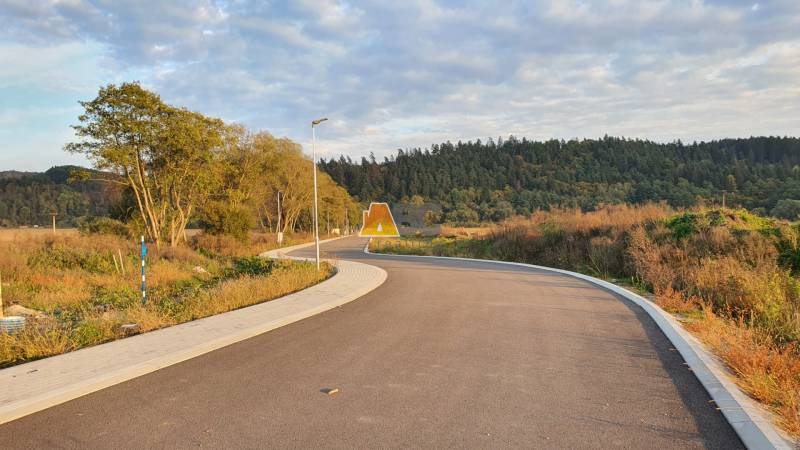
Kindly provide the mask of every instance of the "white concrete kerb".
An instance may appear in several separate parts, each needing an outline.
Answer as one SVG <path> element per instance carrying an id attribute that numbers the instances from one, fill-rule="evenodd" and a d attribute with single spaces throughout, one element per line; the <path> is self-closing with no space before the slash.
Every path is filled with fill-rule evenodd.
<path id="1" fill-rule="evenodd" d="M 378 287 L 386 280 L 387 274 L 384 270 L 370 265 L 347 261 L 339 261 L 335 276 L 316 285 L 283 297 L 251 306 L 91 347 L 15 366 L 0 370 L 0 423 L 5 423 L 79 397 L 181 362 L 329 310 L 361 297 Z M 282 249 L 276 253 L 288 252 L 314 244 L 313 242 Z"/>
<path id="2" fill-rule="evenodd" d="M 613 292 L 640 307 L 651 317 L 681 355 L 747 448 L 752 449 L 769 449 L 790 450 L 794 448 L 786 435 L 777 429 L 770 418 L 770 413 L 743 392 L 732 379 L 723 363 L 693 336 L 680 325 L 675 318 L 652 302 L 626 289 L 603 280 L 582 274 L 565 270 L 523 263 L 458 257 L 383 254 L 369 252 L 369 240 L 364 248 L 364 253 L 393 258 L 416 258 L 447 259 L 517 266 L 562 274 L 581 279 Z"/>

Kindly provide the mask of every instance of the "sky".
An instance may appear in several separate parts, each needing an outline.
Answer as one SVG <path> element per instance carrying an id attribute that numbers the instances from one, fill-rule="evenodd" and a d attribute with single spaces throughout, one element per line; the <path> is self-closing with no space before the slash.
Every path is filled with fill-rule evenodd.
<path id="1" fill-rule="evenodd" d="M 75 139 L 69 126 L 77 123 L 81 100 L 91 100 L 103 84 L 136 81 L 160 94 L 166 102 L 295 140 L 310 149 L 310 120 L 324 116 L 331 119 L 318 129 L 318 151 L 324 158 L 344 154 L 357 159 L 373 152 L 379 159 L 405 148 L 425 148 L 434 143 L 513 136 L 535 139 L 595 138 L 610 135 L 683 142 L 756 135 L 800 135 L 800 1 L 796 0 L 569 0 L 489 1 L 386 0 L 344 2 L 333 0 L 251 1 L 0 0 L 0 170 L 43 170 L 57 164 L 87 164 L 81 157 L 63 152 L 63 145 Z"/>

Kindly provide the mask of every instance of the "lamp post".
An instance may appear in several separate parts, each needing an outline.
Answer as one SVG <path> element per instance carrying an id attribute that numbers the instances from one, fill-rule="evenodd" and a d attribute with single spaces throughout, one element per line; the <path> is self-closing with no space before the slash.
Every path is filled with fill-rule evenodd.
<path id="1" fill-rule="evenodd" d="M 315 129 L 315 127 L 328 119 L 326 118 L 321 118 L 312 121 L 311 125 L 312 135 L 312 156 L 313 162 L 312 166 L 313 174 L 314 203 L 313 214 L 313 219 L 316 254 L 316 262 L 317 270 L 321 269 L 320 268 L 319 233 L 318 224 L 318 205 L 317 186 L 316 163 Z"/>
<path id="2" fill-rule="evenodd" d="M 281 248 L 283 239 L 283 233 L 281 227 L 281 208 L 280 201 L 281 191 L 277 191 L 277 221 L 276 230 L 277 244 Z"/>

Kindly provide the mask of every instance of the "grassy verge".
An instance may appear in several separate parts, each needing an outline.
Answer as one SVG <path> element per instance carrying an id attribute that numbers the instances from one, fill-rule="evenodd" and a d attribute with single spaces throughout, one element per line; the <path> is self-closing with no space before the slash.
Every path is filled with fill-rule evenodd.
<path id="1" fill-rule="evenodd" d="M 249 244 L 213 237 L 194 237 L 191 248 L 151 249 L 148 259 L 148 302 L 142 306 L 139 290 L 138 248 L 135 243 L 118 237 L 102 235 L 83 236 L 76 233 L 49 234 L 6 231 L 15 234 L 13 239 L 0 239 L 0 251 L 6 256 L 0 261 L 6 314 L 28 314 L 28 324 L 23 331 L 12 334 L 0 333 L 0 366 L 6 366 L 54 355 L 144 332 L 224 312 L 269 300 L 300 290 L 328 278 L 333 268 L 327 264 L 318 272 L 312 263 L 263 259 L 251 256 L 276 246 L 264 235 L 255 235 Z"/>
<path id="2" fill-rule="evenodd" d="M 776 414 L 780 426 L 795 438 L 800 437 L 800 348 L 800 228 L 796 225 L 778 222 L 740 210 L 701 209 L 690 211 L 674 211 L 658 204 L 638 207 L 611 206 L 587 213 L 575 210 L 559 210 L 537 213 L 529 218 L 517 218 L 480 231 L 445 228 L 443 235 L 435 238 L 409 237 L 398 239 L 374 239 L 370 245 L 371 251 L 400 254 L 470 257 L 531 263 L 581 272 L 648 292 L 661 307 L 674 315 L 728 365 L 741 388 Z"/>

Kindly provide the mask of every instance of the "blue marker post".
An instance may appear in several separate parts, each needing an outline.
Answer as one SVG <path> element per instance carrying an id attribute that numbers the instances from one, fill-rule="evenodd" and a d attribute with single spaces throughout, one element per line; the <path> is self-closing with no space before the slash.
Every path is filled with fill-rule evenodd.
<path id="1" fill-rule="evenodd" d="M 147 249 L 145 243 L 144 237 L 142 234 L 141 239 L 141 276 L 142 278 L 141 283 L 142 305 L 145 305 L 146 301 L 146 287 L 145 264 Z"/>

